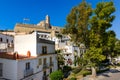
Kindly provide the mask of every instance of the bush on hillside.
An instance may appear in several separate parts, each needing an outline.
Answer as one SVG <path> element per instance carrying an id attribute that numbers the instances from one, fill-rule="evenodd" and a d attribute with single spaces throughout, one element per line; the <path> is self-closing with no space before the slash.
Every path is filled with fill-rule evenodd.
<path id="1" fill-rule="evenodd" d="M 58 70 L 53 72 L 50 74 L 50 80 L 63 80 L 63 75 L 62 71 Z"/>

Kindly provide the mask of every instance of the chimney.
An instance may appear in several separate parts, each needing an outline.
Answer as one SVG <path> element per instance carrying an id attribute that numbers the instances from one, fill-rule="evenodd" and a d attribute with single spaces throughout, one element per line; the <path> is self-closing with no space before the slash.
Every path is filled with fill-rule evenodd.
<path id="1" fill-rule="evenodd" d="M 13 59 L 16 59 L 14 60 L 19 59 L 18 51 L 17 53 L 16 51 L 13 55 Z"/>
<path id="2" fill-rule="evenodd" d="M 27 57 L 31 57 L 31 52 L 29 50 L 27 53 Z"/>

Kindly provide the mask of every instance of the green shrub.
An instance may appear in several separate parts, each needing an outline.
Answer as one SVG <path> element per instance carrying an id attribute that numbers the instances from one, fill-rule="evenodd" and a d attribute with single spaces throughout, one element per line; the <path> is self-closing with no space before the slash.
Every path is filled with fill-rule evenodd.
<path id="1" fill-rule="evenodd" d="M 62 71 L 58 70 L 53 72 L 50 74 L 50 80 L 62 80 L 63 79 L 63 75 Z"/>
<path id="2" fill-rule="evenodd" d="M 77 80 L 77 79 L 73 77 L 71 78 L 69 79 L 71 80 Z"/>

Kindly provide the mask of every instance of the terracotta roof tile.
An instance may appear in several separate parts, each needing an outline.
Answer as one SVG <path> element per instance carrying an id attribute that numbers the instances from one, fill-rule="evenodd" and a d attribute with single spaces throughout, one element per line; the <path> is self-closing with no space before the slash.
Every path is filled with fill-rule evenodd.
<path id="1" fill-rule="evenodd" d="M 0 58 L 9 59 L 15 60 L 27 59 L 32 58 L 36 58 L 32 56 L 31 57 L 20 55 L 18 55 L 17 59 L 16 59 L 14 55 L 9 53 L 4 52 L 0 52 Z"/>

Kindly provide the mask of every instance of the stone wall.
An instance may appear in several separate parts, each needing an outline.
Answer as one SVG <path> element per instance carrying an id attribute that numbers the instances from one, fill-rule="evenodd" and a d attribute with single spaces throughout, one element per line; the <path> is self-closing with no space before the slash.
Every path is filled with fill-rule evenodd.
<path id="1" fill-rule="evenodd" d="M 52 30 L 51 29 L 47 30 L 43 27 L 42 27 L 35 25 L 36 26 L 32 25 L 22 24 L 16 24 L 15 29 L 14 27 L 14 31 L 17 33 L 18 31 L 19 33 L 22 32 L 29 33 L 36 30 L 39 31 L 47 32 L 51 32 Z"/>

